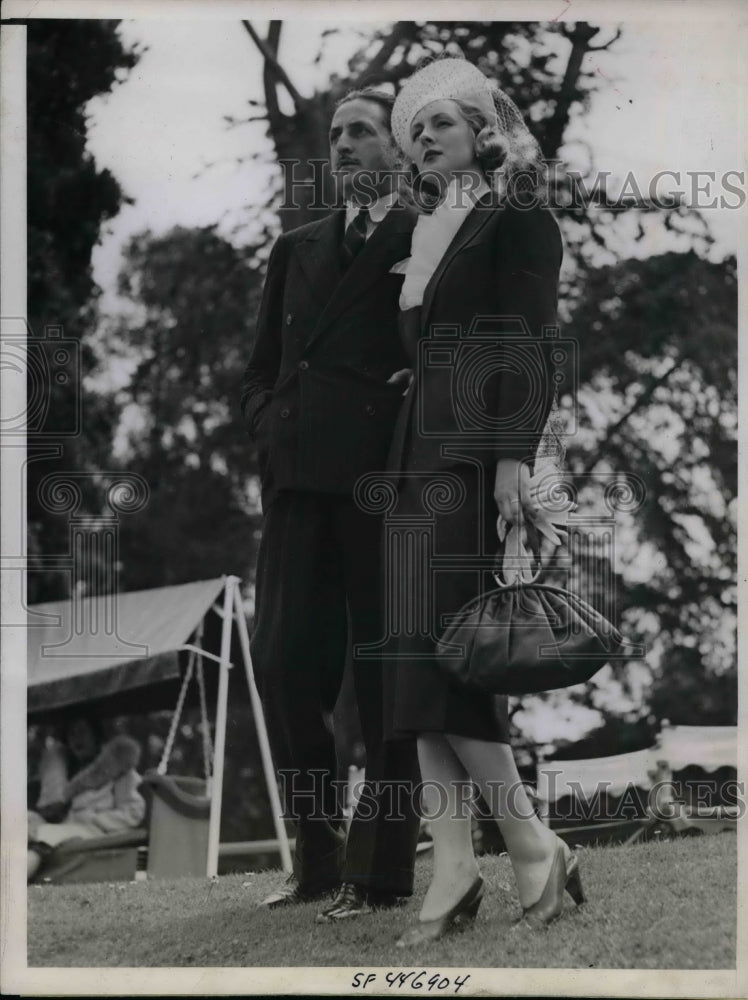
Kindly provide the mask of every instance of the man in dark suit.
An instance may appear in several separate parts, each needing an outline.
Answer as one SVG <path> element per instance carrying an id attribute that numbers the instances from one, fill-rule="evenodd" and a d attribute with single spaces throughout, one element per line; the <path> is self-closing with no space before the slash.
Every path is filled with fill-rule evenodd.
<path id="1" fill-rule="evenodd" d="M 382 639 L 380 525 L 377 518 L 359 508 L 353 499 L 354 483 L 365 473 L 383 470 L 404 387 L 400 377 L 408 363 L 397 328 L 398 300 L 402 279 L 390 269 L 409 255 L 415 214 L 398 202 L 394 174 L 398 161 L 390 130 L 392 97 L 368 89 L 349 95 L 338 105 L 330 127 L 331 163 L 347 208 L 280 236 L 270 253 L 254 348 L 243 379 L 242 409 L 247 426 L 257 443 L 261 475 L 264 525 L 257 566 L 256 621 L 251 650 L 288 814 L 297 821 L 294 873 L 284 887 L 263 902 L 272 907 L 307 901 L 337 889 L 337 896 L 317 918 L 328 922 L 398 903 L 412 893 L 413 867 L 419 822 L 410 791 L 419 779 L 414 741 L 383 741 L 381 661 L 356 655 L 357 645 L 373 645 Z M 334 785 L 337 763 L 329 719 L 340 689 L 349 639 L 353 646 L 354 684 L 366 754 L 366 785 L 345 839 Z"/>

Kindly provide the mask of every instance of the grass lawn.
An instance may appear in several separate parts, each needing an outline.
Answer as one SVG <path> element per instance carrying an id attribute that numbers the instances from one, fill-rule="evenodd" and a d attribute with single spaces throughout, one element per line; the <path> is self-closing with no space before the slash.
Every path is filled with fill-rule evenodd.
<path id="1" fill-rule="evenodd" d="M 225 876 L 214 883 L 199 879 L 107 885 L 29 886 L 28 966 L 107 967 L 154 967 L 413 966 L 565 968 L 724 969 L 735 968 L 736 895 L 737 875 L 735 834 L 725 833 L 715 836 L 578 850 L 587 903 L 576 911 L 567 897 L 568 912 L 549 928 L 536 931 L 511 926 L 519 912 L 510 863 L 506 857 L 483 857 L 480 861 L 487 892 L 473 928 L 407 953 L 393 947 L 396 937 L 413 920 L 430 875 L 431 857 L 418 858 L 416 897 L 407 908 L 355 919 L 341 926 L 319 925 L 313 920 L 320 904 L 308 904 L 270 913 L 258 909 L 255 904 L 284 878 L 277 871 Z"/>

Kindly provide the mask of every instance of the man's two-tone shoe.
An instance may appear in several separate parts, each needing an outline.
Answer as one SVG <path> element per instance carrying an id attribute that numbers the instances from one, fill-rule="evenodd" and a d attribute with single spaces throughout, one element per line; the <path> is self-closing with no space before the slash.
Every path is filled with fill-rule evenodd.
<path id="1" fill-rule="evenodd" d="M 316 915 L 316 920 L 320 923 L 329 923 L 369 914 L 378 908 L 390 908 L 403 905 L 404 899 L 395 895 L 375 890 L 368 890 L 351 883 L 343 883 L 330 906 Z"/>
<path id="2" fill-rule="evenodd" d="M 274 909 L 308 902 L 317 900 L 330 893 L 334 889 L 330 888 L 314 892 L 305 891 L 299 884 L 295 876 L 290 875 L 283 887 L 269 895 L 257 905 L 267 909 Z"/>

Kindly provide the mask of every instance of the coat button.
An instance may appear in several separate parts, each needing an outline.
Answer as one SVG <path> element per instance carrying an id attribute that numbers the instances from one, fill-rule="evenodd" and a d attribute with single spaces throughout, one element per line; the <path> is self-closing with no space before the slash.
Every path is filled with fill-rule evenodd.
<path id="1" fill-rule="evenodd" d="M 370 416 L 375 415 L 376 409 L 374 405 L 370 403 L 368 403 L 365 408 L 365 412 Z"/>
<path id="2" fill-rule="evenodd" d="M 286 408 L 283 408 L 280 412 L 279 416 L 283 419 L 287 419 L 290 415 L 290 409 Z"/>
<path id="3" fill-rule="evenodd" d="M 368 364 L 363 364 L 361 367 L 361 371 L 365 373 L 369 372 L 369 368 Z"/>
<path id="4" fill-rule="evenodd" d="M 291 313 L 288 313 L 286 319 L 286 325 L 291 325 L 292 321 L 293 321 L 293 317 Z"/>
<path id="5" fill-rule="evenodd" d="M 299 369 L 303 371 L 305 371 L 309 369 L 309 364 L 307 361 L 303 360 L 299 363 Z"/>

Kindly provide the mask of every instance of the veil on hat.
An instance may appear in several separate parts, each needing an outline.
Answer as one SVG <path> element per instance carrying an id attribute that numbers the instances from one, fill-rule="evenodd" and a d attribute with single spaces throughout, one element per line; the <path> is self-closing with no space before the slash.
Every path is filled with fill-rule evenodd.
<path id="1" fill-rule="evenodd" d="M 481 136 L 492 133 L 506 152 L 503 162 L 493 173 L 494 186 L 504 193 L 536 192 L 545 183 L 546 170 L 539 144 L 532 135 L 514 101 L 478 68 L 461 55 L 441 54 L 427 57 L 419 64 L 412 76 L 406 80 L 397 96 L 392 112 L 392 130 L 395 140 L 406 155 L 411 156 L 410 125 L 416 114 L 424 107 L 436 100 L 451 99 L 476 107 L 487 121 Z"/>

